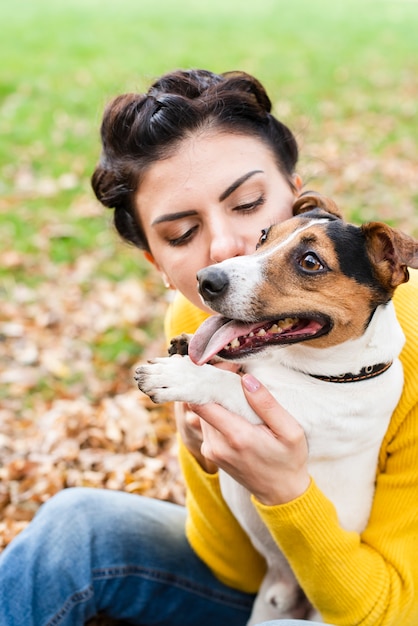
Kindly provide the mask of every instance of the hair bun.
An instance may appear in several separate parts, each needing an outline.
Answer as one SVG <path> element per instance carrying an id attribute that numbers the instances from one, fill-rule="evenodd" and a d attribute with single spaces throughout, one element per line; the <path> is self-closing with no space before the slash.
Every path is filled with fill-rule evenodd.
<path id="1" fill-rule="evenodd" d="M 215 95 L 224 92 L 236 93 L 236 95 L 243 94 L 249 94 L 254 97 L 255 101 L 264 112 L 269 113 L 272 107 L 271 102 L 262 84 L 254 77 L 242 71 L 230 71 L 220 74 L 216 74 L 206 70 L 191 70 L 183 71 L 179 70 L 165 75 L 155 82 L 149 89 L 147 95 L 159 99 L 164 95 L 178 95 L 191 100 L 198 98 L 204 93 L 206 97 L 211 91 Z"/>
<path id="2" fill-rule="evenodd" d="M 116 156 L 124 156 L 129 148 L 128 143 L 128 139 L 131 134 L 131 129 L 138 118 L 139 113 L 147 100 L 144 94 L 128 93 L 116 97 L 106 106 L 101 126 L 101 136 L 104 152 L 108 154 L 112 154 Z"/>
<path id="3" fill-rule="evenodd" d="M 253 96 L 260 107 L 267 113 L 271 112 L 272 105 L 270 99 L 261 83 L 254 77 L 244 72 L 238 71 L 231 71 L 223 74 L 225 81 L 224 85 L 225 89 L 249 94 Z"/>
<path id="4" fill-rule="evenodd" d="M 222 82 L 222 76 L 211 72 L 207 70 L 178 70 L 170 73 L 163 76 L 154 83 L 148 90 L 148 95 L 158 98 L 163 94 L 175 94 L 180 95 L 188 99 L 193 99 L 197 98 L 208 89 Z"/>
<path id="5" fill-rule="evenodd" d="M 118 181 L 114 171 L 107 168 L 105 163 L 101 162 L 96 168 L 91 179 L 93 190 L 98 200 L 105 206 L 109 208 L 113 208 L 117 205 L 120 188 L 120 181 Z"/>

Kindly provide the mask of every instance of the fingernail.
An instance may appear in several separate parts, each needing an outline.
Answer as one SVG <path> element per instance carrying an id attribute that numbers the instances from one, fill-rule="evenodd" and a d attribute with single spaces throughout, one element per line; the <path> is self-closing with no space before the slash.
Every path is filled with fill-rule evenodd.
<path id="1" fill-rule="evenodd" d="M 253 392 L 257 391 L 260 387 L 260 382 L 253 376 L 249 374 L 245 374 L 242 378 L 242 382 L 244 386 L 248 391 Z"/>

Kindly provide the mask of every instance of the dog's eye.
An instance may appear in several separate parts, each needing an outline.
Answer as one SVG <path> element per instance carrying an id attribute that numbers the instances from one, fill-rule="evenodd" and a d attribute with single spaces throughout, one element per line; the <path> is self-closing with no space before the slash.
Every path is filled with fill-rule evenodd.
<path id="1" fill-rule="evenodd" d="M 300 266 L 305 270 L 311 272 L 315 272 L 324 269 L 324 266 L 316 255 L 311 252 L 304 254 L 299 261 Z"/>
<path id="2" fill-rule="evenodd" d="M 256 250 L 257 249 L 267 240 L 268 233 L 270 229 L 271 228 L 263 228 L 261 232 L 262 233 L 256 246 Z"/>

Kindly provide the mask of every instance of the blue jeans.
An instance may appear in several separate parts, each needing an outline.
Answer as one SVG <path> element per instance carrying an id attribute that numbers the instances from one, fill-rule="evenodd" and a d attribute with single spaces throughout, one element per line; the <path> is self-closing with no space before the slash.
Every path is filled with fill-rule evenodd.
<path id="1" fill-rule="evenodd" d="M 62 491 L 41 507 L 31 524 L 7 547 L 0 557 L 0 625 L 5 626 L 80 626 L 100 612 L 130 624 L 184 626 L 227 624 L 231 626 L 244 626 L 250 614 L 254 596 L 237 591 L 220 583 L 191 549 L 186 539 L 184 529 L 186 511 L 183 507 L 149 498 L 108 490 L 77 488 Z M 305 622 L 281 621 L 274 624 L 309 624 Z"/>

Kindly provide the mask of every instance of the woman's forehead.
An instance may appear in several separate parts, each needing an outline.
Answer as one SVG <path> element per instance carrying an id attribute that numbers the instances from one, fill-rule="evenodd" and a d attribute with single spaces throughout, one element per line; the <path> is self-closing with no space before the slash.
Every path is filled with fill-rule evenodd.
<path id="1" fill-rule="evenodd" d="M 195 189 L 200 193 L 209 193 L 216 190 L 217 185 L 230 185 L 235 180 L 251 171 L 265 171 L 267 167 L 277 169 L 276 162 L 270 150 L 260 139 L 250 136 L 221 133 L 211 133 L 197 134 L 182 141 L 175 152 L 167 158 L 157 161 L 150 166 L 142 178 L 137 194 L 143 199 L 151 194 L 172 196 L 176 192 L 185 193 Z"/>

